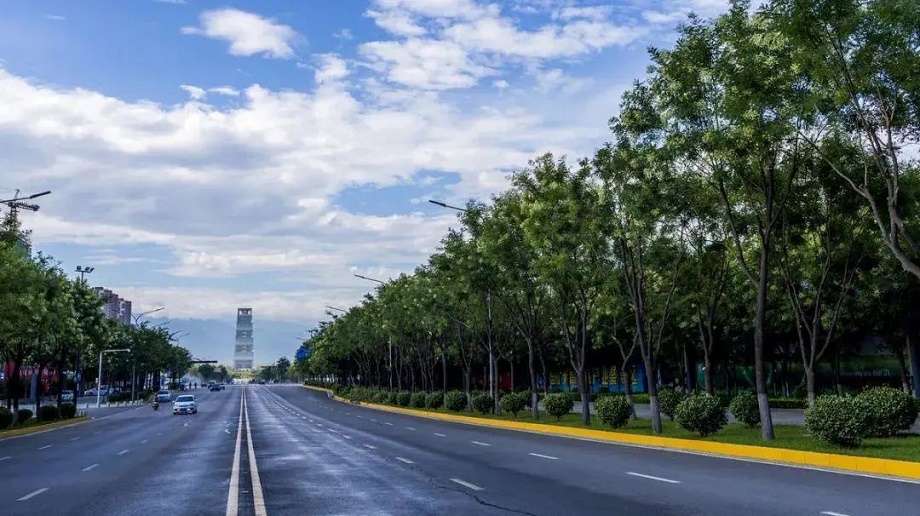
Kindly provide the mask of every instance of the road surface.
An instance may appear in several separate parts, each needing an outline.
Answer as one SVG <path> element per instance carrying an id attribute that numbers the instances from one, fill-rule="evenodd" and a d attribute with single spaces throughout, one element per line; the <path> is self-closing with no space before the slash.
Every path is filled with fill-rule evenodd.
<path id="1" fill-rule="evenodd" d="M 250 515 L 415 514 L 655 515 L 726 514 L 920 515 L 920 484 L 484 428 L 383 412 L 333 401 L 324 394 L 294 386 L 230 386 L 225 392 L 199 393 L 200 414 L 172 417 L 166 404 L 156 413 L 148 405 L 68 428 L 0 441 L 0 514 L 245 514 Z"/>

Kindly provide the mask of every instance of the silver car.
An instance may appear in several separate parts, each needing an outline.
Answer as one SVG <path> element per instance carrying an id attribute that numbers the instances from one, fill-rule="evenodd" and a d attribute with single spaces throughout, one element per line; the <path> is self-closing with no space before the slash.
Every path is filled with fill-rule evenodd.
<path id="1" fill-rule="evenodd" d="M 197 414 L 197 403 L 194 395 L 179 395 L 173 403 L 173 415 L 186 414 Z"/>

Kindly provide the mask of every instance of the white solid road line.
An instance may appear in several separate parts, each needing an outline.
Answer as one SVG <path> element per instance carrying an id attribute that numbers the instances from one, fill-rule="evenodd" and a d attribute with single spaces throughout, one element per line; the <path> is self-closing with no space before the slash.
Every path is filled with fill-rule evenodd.
<path id="1" fill-rule="evenodd" d="M 93 464 L 81 470 L 84 472 L 86 472 L 98 467 L 98 464 Z"/>
<path id="2" fill-rule="evenodd" d="M 251 427 L 248 415 L 248 404 L 246 401 L 244 390 L 244 403 L 247 438 L 250 475 L 254 505 L 254 511 L 257 516 L 266 516 L 265 503 L 253 445 L 251 431 Z"/>
<path id="3" fill-rule="evenodd" d="M 42 450 L 47 449 L 53 446 L 51 445 L 45 445 L 47 446 L 39 447 L 38 450 Z"/>
<path id="4" fill-rule="evenodd" d="M 17 501 L 25 501 L 30 499 L 48 490 L 48 488 L 41 488 L 18 499 Z"/>
<path id="5" fill-rule="evenodd" d="M 362 445 L 370 449 L 376 449 L 376 447 L 372 445 L 366 444 Z"/>
<path id="6" fill-rule="evenodd" d="M 414 462 L 408 459 L 401 457 L 394 457 L 398 460 L 405 463 L 409 464 L 413 464 Z"/>
<path id="7" fill-rule="evenodd" d="M 492 446 L 490 444 L 477 441 L 471 441 L 471 443 L 476 445 L 488 447 L 488 446 Z"/>
<path id="8" fill-rule="evenodd" d="M 241 456 L 241 445 L 243 417 L 243 398 L 241 397 L 237 434 L 231 474 L 230 484 L 227 501 L 226 516 L 237 516 L 238 512 L 239 490 L 239 468 Z"/>
<path id="9" fill-rule="evenodd" d="M 669 483 L 675 484 L 679 484 L 681 482 L 679 481 L 664 478 L 647 475 L 634 472 L 626 472 L 627 475 L 629 475 L 649 479 Z"/>
<path id="10" fill-rule="evenodd" d="M 458 478 L 451 478 L 450 480 L 456 483 L 464 486 L 475 491 L 480 491 L 484 489 L 471 483 L 465 481 Z"/>
<path id="11" fill-rule="evenodd" d="M 536 457 L 553 460 L 558 460 L 558 457 L 541 454 L 535 453 L 529 453 L 529 455 Z"/>
<path id="12" fill-rule="evenodd" d="M 828 516 L 847 516 L 849 515 L 841 513 L 830 511 L 824 511 L 820 512 L 820 514 Z"/>
<path id="13" fill-rule="evenodd" d="M 117 455 L 119 455 L 120 456 L 126 454 L 130 450 L 126 449 L 117 453 Z"/>

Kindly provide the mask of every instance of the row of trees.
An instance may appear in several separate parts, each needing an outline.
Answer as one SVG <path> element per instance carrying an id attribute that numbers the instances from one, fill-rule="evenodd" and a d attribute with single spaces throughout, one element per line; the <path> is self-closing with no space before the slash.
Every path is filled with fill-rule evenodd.
<path id="1" fill-rule="evenodd" d="M 458 372 L 467 391 L 478 367 L 485 365 L 494 380 L 499 362 L 526 364 L 534 418 L 537 414 L 537 372 L 574 371 L 580 393 L 591 391 L 591 371 L 603 367 L 618 368 L 628 395 L 635 362 L 645 367 L 655 432 L 661 432 L 656 379 L 666 370 L 695 389 L 695 363 L 703 364 L 705 391 L 715 391 L 717 366 L 728 375 L 722 386 L 730 389 L 734 365 L 753 364 L 763 439 L 774 438 L 768 396 L 800 382 L 811 404 L 820 389 L 842 389 L 839 356 L 871 333 L 882 336 L 901 366 L 901 387 L 919 396 L 920 245 L 917 239 L 920 172 L 911 154 L 920 136 L 920 18 L 915 2 L 903 0 L 775 0 L 756 10 L 736 0 L 728 13 L 711 21 L 689 17 L 672 49 L 650 49 L 650 72 L 623 95 L 618 115 L 610 120 L 613 140 L 577 163 L 546 154 L 512 176 L 510 188 L 486 203 L 470 202 L 428 263 L 381 286 L 360 305 L 319 325 L 306 345 L 313 354 L 294 365 L 300 371 L 397 389 L 445 390 Z M 834 374 L 833 385 L 818 385 L 817 367 L 826 360 Z M 801 364 L 801 378 L 789 377 L 790 361 Z M 588 396 L 581 396 L 584 422 L 589 423 Z M 768 379 L 768 363 L 779 373 Z"/>
<path id="2" fill-rule="evenodd" d="M 135 386 L 139 391 L 146 383 L 152 387 L 159 386 L 161 372 L 168 371 L 178 378 L 190 368 L 191 356 L 188 350 L 174 344 L 168 329 L 142 324 L 134 327 L 105 318 L 102 299 L 84 280 L 71 280 L 53 259 L 40 253 L 33 260 L 19 244 L 24 236 L 15 212 L 4 215 L 0 227 L 0 362 L 7 365 L 3 385 L 7 408 L 18 410 L 20 400 L 26 393 L 29 380 L 20 373 L 25 369 L 33 370 L 41 379 L 43 371 L 54 370 L 53 393 L 58 395 L 58 408 L 61 403 L 61 390 L 75 387 L 73 380 L 65 381 L 65 370 L 80 373 L 88 386 L 97 374 L 97 358 L 101 351 L 108 349 L 129 349 L 128 353 L 107 354 L 106 370 L 111 378 L 110 385 Z"/>
<path id="3" fill-rule="evenodd" d="M 258 371 L 258 378 L 267 381 L 271 380 L 280 381 L 287 381 L 292 373 L 296 372 L 292 368 L 291 361 L 286 357 L 280 357 L 275 364 L 264 366 Z"/>

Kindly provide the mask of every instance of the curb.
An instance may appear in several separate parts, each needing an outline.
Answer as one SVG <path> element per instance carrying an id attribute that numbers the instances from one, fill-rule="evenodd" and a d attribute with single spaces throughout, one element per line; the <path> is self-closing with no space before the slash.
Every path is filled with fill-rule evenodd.
<path id="1" fill-rule="evenodd" d="M 777 448 L 664 437 L 650 436 L 584 428 L 565 427 L 542 424 L 479 418 L 471 416 L 437 413 L 370 403 L 358 402 L 359 405 L 378 410 L 431 419 L 487 427 L 528 432 L 553 436 L 574 438 L 723 457 L 789 465 L 803 466 L 808 468 L 833 470 L 914 480 L 920 480 L 920 462 L 913 462 Z M 302 387 L 328 393 L 331 398 L 344 403 L 351 403 L 333 394 L 331 390 L 310 386 Z"/>
<path id="2" fill-rule="evenodd" d="M 59 429 L 86 423 L 93 420 L 85 415 L 81 415 L 69 420 L 56 422 L 22 429 L 16 429 L 0 432 L 0 442 L 10 439 L 31 435 L 48 432 Z"/>

